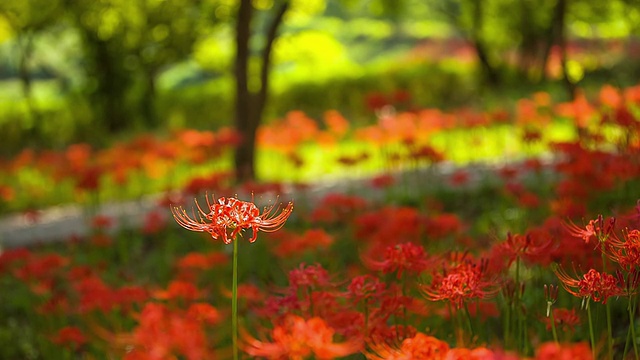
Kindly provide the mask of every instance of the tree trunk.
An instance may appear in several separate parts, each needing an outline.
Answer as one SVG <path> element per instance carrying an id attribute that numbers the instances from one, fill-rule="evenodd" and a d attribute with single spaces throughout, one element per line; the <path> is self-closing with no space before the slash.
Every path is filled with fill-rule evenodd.
<path id="1" fill-rule="evenodd" d="M 561 52 L 561 64 L 563 76 L 563 83 L 567 92 L 572 99 L 575 99 L 577 92 L 576 84 L 570 78 L 567 66 L 568 57 L 567 53 L 566 34 L 566 24 L 567 2 L 566 0 L 559 0 L 556 6 L 556 10 L 558 31 L 557 43 Z"/>
<path id="2" fill-rule="evenodd" d="M 156 71 L 151 67 L 147 67 L 142 70 L 144 86 L 140 101 L 140 113 L 142 116 L 142 120 L 145 127 L 153 129 L 158 126 L 158 119 L 155 106 L 156 90 L 155 75 Z"/>
<path id="3" fill-rule="evenodd" d="M 496 70 L 491 63 L 486 47 L 482 39 L 483 15 L 482 0 L 473 0 L 473 23 L 471 36 L 471 40 L 475 48 L 485 80 L 492 85 L 497 85 L 499 82 L 499 76 Z"/>
<path id="4" fill-rule="evenodd" d="M 267 35 L 267 41 L 261 57 L 260 87 L 257 93 L 249 92 L 248 81 L 249 77 L 248 68 L 248 63 L 250 55 L 249 44 L 251 33 L 250 25 L 254 10 L 250 0 L 241 0 L 236 27 L 236 50 L 235 69 L 236 91 L 235 114 L 235 125 L 237 130 L 241 135 L 242 140 L 236 149 L 234 162 L 237 182 L 243 182 L 255 179 L 255 167 L 256 135 L 258 127 L 261 121 L 268 94 L 270 63 L 272 46 L 277 34 L 278 29 L 288 8 L 289 2 L 281 4 L 269 27 Z"/>
<path id="5" fill-rule="evenodd" d="M 235 125 L 237 130 L 241 135 L 241 142 L 236 149 L 235 154 L 235 163 L 236 177 L 238 181 L 243 181 L 254 178 L 255 174 L 254 164 L 255 136 L 255 130 L 251 129 L 251 123 L 252 97 L 248 87 L 248 74 L 250 27 L 253 14 L 253 8 L 250 0 L 241 0 L 239 5 L 238 16 L 236 27 L 236 43 L 235 72 L 236 88 L 235 111 Z"/>
<path id="6" fill-rule="evenodd" d="M 38 129 L 39 115 L 33 100 L 32 83 L 31 75 L 29 69 L 29 64 L 33 51 L 33 35 L 31 31 L 25 30 L 23 33 L 19 34 L 18 43 L 20 48 L 19 55 L 19 76 L 22 86 L 23 96 L 27 105 L 28 115 L 31 121 L 31 126 L 29 130 L 32 137 L 35 137 Z"/>
<path id="7" fill-rule="evenodd" d="M 557 0 L 553 11 L 553 15 L 547 31 L 547 37 L 542 56 L 539 72 L 539 80 L 541 81 L 546 79 L 546 70 L 553 46 L 556 45 L 564 47 L 564 28 L 566 9 L 566 0 Z"/>

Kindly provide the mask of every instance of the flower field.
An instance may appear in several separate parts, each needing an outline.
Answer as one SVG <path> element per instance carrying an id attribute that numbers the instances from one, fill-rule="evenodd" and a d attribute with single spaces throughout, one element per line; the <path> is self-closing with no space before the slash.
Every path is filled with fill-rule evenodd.
<path id="1" fill-rule="evenodd" d="M 258 174 L 269 181 L 232 186 L 230 151 L 240 139 L 233 131 L 175 131 L 165 136 L 141 136 L 100 150 L 80 143 L 58 152 L 28 150 L 0 164 L 0 213 L 22 212 L 34 224 L 46 206 L 75 203 L 84 208 L 92 234 L 55 243 L 1 249 L 0 258 L 0 359 L 335 359 L 640 359 L 637 299 L 640 279 L 640 87 L 620 89 L 605 85 L 598 93 L 566 103 L 556 103 L 544 92 L 517 102 L 513 109 L 471 110 L 403 109 L 401 94 L 371 96 L 369 103 L 377 121 L 357 126 L 332 110 L 316 121 L 297 111 L 259 129 Z M 119 226 L 128 219 L 103 216 L 99 207 L 108 201 L 136 199 L 151 194 L 162 194 L 154 211 L 142 214 L 144 226 L 135 229 Z M 356 179 L 339 192 L 317 192 L 312 180 L 345 177 Z M 494 165 L 481 172 L 468 165 L 471 161 Z"/>

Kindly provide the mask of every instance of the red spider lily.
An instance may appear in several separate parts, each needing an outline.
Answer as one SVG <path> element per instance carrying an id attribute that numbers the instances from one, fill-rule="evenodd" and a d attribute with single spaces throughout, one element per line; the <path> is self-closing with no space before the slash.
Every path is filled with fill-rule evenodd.
<path id="1" fill-rule="evenodd" d="M 574 223 L 569 220 L 566 224 L 566 228 L 572 236 L 584 239 L 585 243 L 589 243 L 592 238 L 597 236 L 597 231 L 598 227 L 597 220 L 590 220 L 588 224 L 584 227 L 579 227 Z"/>
<path id="2" fill-rule="evenodd" d="M 334 193 L 329 193 L 322 198 L 311 214 L 310 217 L 313 222 L 332 223 L 343 222 L 347 222 L 367 207 L 368 201 L 361 197 Z"/>
<path id="3" fill-rule="evenodd" d="M 260 288 L 252 284 L 238 284 L 237 294 L 239 299 L 243 299 L 249 304 L 260 304 L 264 302 L 265 295 Z M 222 295 L 228 298 L 232 298 L 232 291 L 226 288 L 222 287 L 221 292 Z"/>
<path id="4" fill-rule="evenodd" d="M 414 338 L 418 332 L 412 325 L 390 325 L 387 318 L 381 319 L 373 318 L 374 322 L 369 325 L 370 330 L 365 342 L 368 344 L 378 344 L 382 349 L 386 345 L 390 348 L 397 348 L 399 344 L 399 339 Z"/>
<path id="5" fill-rule="evenodd" d="M 620 287 L 616 278 L 608 273 L 601 273 L 594 269 L 590 269 L 581 279 L 575 279 L 570 276 L 559 266 L 555 266 L 553 270 L 558 277 L 566 291 L 577 297 L 592 299 L 593 301 L 605 304 L 610 297 L 622 295 L 623 291 Z"/>
<path id="6" fill-rule="evenodd" d="M 289 203 L 279 214 L 275 214 L 280 207 L 273 205 L 266 207 L 261 215 L 255 203 L 242 201 L 235 198 L 219 198 L 217 203 L 206 197 L 208 213 L 202 209 L 196 200 L 196 206 L 199 212 L 199 219 L 189 217 L 183 207 L 172 207 L 172 213 L 178 224 L 188 230 L 209 233 L 213 239 L 222 238 L 224 244 L 229 244 L 244 230 L 250 228 L 254 231 L 249 241 L 255 243 L 258 231 L 273 232 L 281 228 L 293 211 L 293 201 Z"/>
<path id="7" fill-rule="evenodd" d="M 74 326 L 67 326 L 60 329 L 56 335 L 51 339 L 53 343 L 74 349 L 77 349 L 87 343 L 87 339 L 83 332 L 78 328 Z"/>
<path id="8" fill-rule="evenodd" d="M 266 342 L 255 339 L 244 330 L 243 335 L 242 349 L 248 354 L 255 357 L 263 357 L 269 359 L 289 359 L 300 360 L 313 356 L 318 359 L 332 359 L 338 357 L 343 357 L 360 351 L 362 347 L 362 341 L 358 339 L 352 339 L 339 343 L 334 342 L 334 330 L 326 324 L 324 320 L 318 317 L 307 319 L 293 315 L 289 315 L 278 325 L 271 332 L 272 342 Z"/>
<path id="9" fill-rule="evenodd" d="M 392 174 L 382 174 L 372 178 L 370 183 L 372 187 L 378 189 L 382 189 L 387 188 L 394 184 L 396 180 L 395 179 Z"/>
<path id="10" fill-rule="evenodd" d="M 201 298 L 203 295 L 201 290 L 197 288 L 195 284 L 185 281 L 171 281 L 166 290 L 158 291 L 153 295 L 159 299 L 174 299 L 195 300 Z"/>
<path id="11" fill-rule="evenodd" d="M 47 280 L 52 278 L 57 272 L 57 270 L 62 269 L 70 263 L 70 259 L 60 255 L 51 253 L 53 254 L 46 254 L 35 256 L 31 256 L 25 257 L 26 262 L 21 267 L 14 270 L 14 273 L 16 277 L 22 280 L 36 281 L 41 280 Z"/>
<path id="12" fill-rule="evenodd" d="M 509 262 L 509 265 L 518 258 L 522 258 L 526 256 L 528 258 L 535 258 L 545 254 L 550 248 L 552 241 L 550 237 L 542 236 L 535 236 L 535 233 L 529 233 L 525 235 L 508 233 L 505 241 L 496 245 L 495 250 L 497 253 L 507 257 Z"/>
<path id="13" fill-rule="evenodd" d="M 105 230 L 113 226 L 116 220 L 112 217 L 107 215 L 96 215 L 91 221 L 91 227 L 95 230 Z"/>
<path id="14" fill-rule="evenodd" d="M 333 236 L 321 229 L 309 229 L 304 234 L 298 235 L 281 231 L 273 236 L 277 241 L 277 242 L 273 249 L 274 254 L 282 258 L 290 257 L 295 255 L 300 254 L 312 249 L 327 249 L 334 241 Z"/>
<path id="15" fill-rule="evenodd" d="M 379 300 L 384 294 L 386 286 L 378 278 L 371 275 L 363 275 L 353 278 L 348 287 L 344 297 L 346 297 L 356 304 L 362 302 L 369 303 L 376 300 Z"/>
<path id="16" fill-rule="evenodd" d="M 536 350 L 536 354 L 534 360 L 545 360 L 568 359 L 594 360 L 591 349 L 587 343 L 583 342 L 572 344 L 562 344 L 553 341 L 549 342 L 546 342 L 538 346 Z"/>
<path id="17" fill-rule="evenodd" d="M 15 197 L 15 190 L 11 187 L 8 185 L 0 184 L 0 201 L 8 203 L 8 202 L 12 201 Z"/>
<path id="18" fill-rule="evenodd" d="M 404 339 L 399 348 L 394 348 L 384 343 L 377 343 L 371 344 L 371 350 L 366 354 L 367 360 L 393 360 L 420 359 L 443 360 L 447 358 L 447 354 L 450 349 L 447 343 L 436 338 L 418 332 L 415 336 Z"/>
<path id="19" fill-rule="evenodd" d="M 98 276 L 89 273 L 72 280 L 72 287 L 79 302 L 74 310 L 82 314 L 97 310 L 101 312 L 106 313 L 115 308 L 119 308 L 124 311 L 131 309 L 133 304 L 145 302 L 149 296 L 148 291 L 142 288 L 131 286 L 122 287 L 117 289 L 114 289 L 105 284 Z"/>
<path id="20" fill-rule="evenodd" d="M 308 287 L 313 288 L 323 288 L 328 286 L 332 286 L 328 272 L 319 264 L 306 266 L 303 262 L 298 268 L 290 271 L 288 275 L 289 281 L 289 287 L 295 291 L 300 288 Z"/>
<path id="21" fill-rule="evenodd" d="M 220 252 L 203 253 L 197 252 L 192 252 L 185 255 L 176 261 L 176 265 L 179 269 L 184 271 L 193 270 L 206 270 L 211 268 L 215 266 L 222 266 L 226 264 L 229 260 L 229 256 L 224 253 Z"/>
<path id="22" fill-rule="evenodd" d="M 29 259 L 32 255 L 31 251 L 26 248 L 17 248 L 13 249 L 7 249 L 0 252 L 0 274 L 8 269 L 7 268 L 14 266 L 15 263 L 21 263 Z"/>
<path id="23" fill-rule="evenodd" d="M 608 257 L 619 264 L 623 268 L 629 271 L 635 268 L 640 268 L 640 230 L 634 229 L 628 232 L 624 232 L 623 239 L 620 239 L 616 236 L 609 237 L 608 245 L 605 252 Z"/>
<path id="24" fill-rule="evenodd" d="M 493 351 L 485 347 L 480 347 L 472 349 L 462 348 L 458 348 L 450 349 L 447 354 L 446 360 L 513 360 L 518 360 L 519 358 L 517 355 L 513 354 L 498 352 Z"/>
<path id="25" fill-rule="evenodd" d="M 189 306 L 185 317 L 189 318 L 194 319 L 204 324 L 214 325 L 220 321 L 220 315 L 217 309 L 211 305 L 207 303 L 194 303 Z"/>
<path id="26" fill-rule="evenodd" d="M 167 221 L 163 213 L 159 211 L 152 211 L 148 213 L 145 216 L 142 230 L 143 234 L 149 235 L 156 234 L 163 230 L 166 226 Z"/>
<path id="27" fill-rule="evenodd" d="M 215 358 L 208 341 L 204 326 L 209 324 L 216 323 L 218 319 L 216 310 L 208 305 L 204 304 L 192 305 L 186 312 L 181 310 L 171 310 L 164 305 L 155 303 L 147 303 L 137 317 L 139 324 L 131 333 L 112 335 L 103 330 L 103 335 L 112 345 L 126 349 L 127 353 L 123 358 L 128 360 L 137 359 L 170 359 L 178 357 L 191 360 Z"/>
<path id="28" fill-rule="evenodd" d="M 576 326 L 581 325 L 581 320 L 577 313 L 575 309 L 558 308 L 553 310 L 553 317 L 555 324 L 556 328 L 561 328 L 565 331 L 574 331 Z M 552 327 L 551 321 L 551 317 L 546 316 L 542 318 L 543 323 L 545 323 L 547 331 L 551 331 Z"/>
<path id="29" fill-rule="evenodd" d="M 410 242 L 421 236 L 426 224 L 421 215 L 416 208 L 408 207 L 402 207 L 386 206 L 381 209 L 361 215 L 355 220 L 356 228 L 356 237 L 360 239 L 372 241 L 372 247 L 371 251 L 386 251 L 387 247 L 406 242 Z"/>
<path id="30" fill-rule="evenodd" d="M 342 137 L 348 132 L 350 125 L 349 123 L 338 111 L 332 110 L 324 112 L 323 119 L 328 131 L 332 134 L 337 137 Z"/>
<path id="31" fill-rule="evenodd" d="M 394 272 L 399 280 L 405 272 L 417 275 L 428 268 L 430 266 L 430 262 L 422 246 L 416 245 L 409 242 L 408 243 L 400 244 L 394 246 L 390 246 L 386 248 L 383 260 L 375 260 L 369 257 L 362 257 L 364 263 L 370 270 L 381 271 L 386 274 Z"/>
<path id="32" fill-rule="evenodd" d="M 429 239 L 440 239 L 450 235 L 458 234 L 463 227 L 463 224 L 459 217 L 455 214 L 449 213 L 442 213 L 427 217 L 424 221 L 424 229 Z"/>
<path id="33" fill-rule="evenodd" d="M 463 303 L 470 299 L 483 299 L 491 297 L 497 294 L 500 289 L 494 280 L 489 280 L 485 279 L 485 275 L 487 264 L 485 260 L 479 265 L 475 264 L 470 261 L 464 261 L 459 264 L 449 269 L 445 269 L 442 274 L 435 274 L 431 285 L 422 285 L 420 289 L 425 297 L 431 301 L 449 300 L 457 309 L 462 308 Z"/>

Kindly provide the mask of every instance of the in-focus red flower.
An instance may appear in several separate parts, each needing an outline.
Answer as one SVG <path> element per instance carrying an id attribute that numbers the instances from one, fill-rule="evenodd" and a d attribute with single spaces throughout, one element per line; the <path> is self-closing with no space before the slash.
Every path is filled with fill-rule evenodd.
<path id="1" fill-rule="evenodd" d="M 187 229 L 193 231 L 209 233 L 213 239 L 221 238 L 225 244 L 229 244 L 244 230 L 250 228 L 254 231 L 249 241 L 254 242 L 257 238 L 258 231 L 273 232 L 281 228 L 293 211 L 293 202 L 289 202 L 279 214 L 275 214 L 280 207 L 273 205 L 265 207 L 262 214 L 254 203 L 242 201 L 236 198 L 219 198 L 217 202 L 207 197 L 207 211 L 202 210 L 196 199 L 196 206 L 199 212 L 197 219 L 194 213 L 193 218 L 189 217 L 186 211 L 181 207 L 172 207 L 172 213 L 178 224 Z"/>
<path id="2" fill-rule="evenodd" d="M 331 359 L 356 353 L 362 349 L 362 341 L 358 339 L 352 339 L 339 343 L 334 342 L 334 330 L 326 324 L 323 319 L 316 317 L 305 320 L 304 318 L 293 315 L 289 315 L 284 319 L 283 323 L 276 326 L 271 332 L 272 342 L 266 342 L 255 339 L 245 331 L 243 337 L 242 349 L 248 354 L 255 357 L 264 357 L 268 359 L 303 359 L 313 355 L 318 359 Z"/>
<path id="3" fill-rule="evenodd" d="M 556 266 L 553 270 L 558 277 L 566 291 L 577 297 L 585 298 L 589 298 L 596 302 L 601 302 L 605 305 L 609 297 L 622 295 L 623 291 L 620 287 L 615 277 L 606 273 L 601 273 L 594 269 L 590 269 L 582 278 L 576 279 L 568 275 L 560 266 Z"/>
<path id="4" fill-rule="evenodd" d="M 631 271 L 629 270 L 640 268 L 640 230 L 634 229 L 630 231 L 625 231 L 623 234 L 623 240 L 616 236 L 610 236 L 606 253 L 609 258 L 616 262 L 625 269 Z"/>
<path id="5" fill-rule="evenodd" d="M 428 300 L 433 301 L 448 300 L 458 309 L 462 308 L 463 303 L 470 299 L 483 299 L 491 297 L 499 292 L 499 288 L 497 282 L 492 279 L 486 279 L 485 273 L 487 266 L 487 261 L 482 261 L 480 265 L 474 263 L 470 261 L 464 261 L 452 268 L 444 270 L 443 274 L 435 274 L 431 285 L 422 285 L 421 290 L 423 294 Z"/>
<path id="6" fill-rule="evenodd" d="M 580 227 L 571 221 L 567 222 L 566 227 L 572 236 L 576 237 L 581 238 L 587 243 L 589 242 L 591 238 L 597 236 L 597 229 L 598 225 L 596 220 L 590 220 L 588 224 L 584 227 Z"/>

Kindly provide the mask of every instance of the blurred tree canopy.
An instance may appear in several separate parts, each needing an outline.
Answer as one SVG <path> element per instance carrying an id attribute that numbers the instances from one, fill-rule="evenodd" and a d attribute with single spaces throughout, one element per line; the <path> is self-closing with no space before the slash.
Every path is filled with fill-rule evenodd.
<path id="1" fill-rule="evenodd" d="M 572 59 L 568 43 L 578 40 L 618 39 L 631 48 L 640 32 L 640 0 L 634 0 L 436 0 L 47 0 L 3 0 L 0 4 L 0 80 L 17 79 L 22 87 L 22 99 L 15 103 L 13 95 L 0 104 L 0 127 L 17 136 L 24 136 L 25 129 L 30 139 L 53 134 L 52 109 L 34 100 L 33 82 L 47 68 L 46 76 L 60 82 L 56 99 L 60 117 L 100 132 L 118 133 L 134 129 L 158 129 L 173 121 L 174 115 L 157 111 L 171 106 L 158 103 L 160 81 L 175 94 L 177 100 L 198 84 L 215 84 L 213 92 L 224 93 L 225 103 L 218 107 L 243 135 L 247 147 L 239 149 L 235 159 L 241 179 L 252 178 L 255 131 L 270 107 L 269 90 L 284 91 L 293 84 L 312 83 L 317 86 L 362 74 L 363 64 L 371 63 L 400 49 L 406 52 L 426 40 L 437 38 L 466 42 L 474 50 L 479 84 L 498 87 L 510 79 L 535 83 L 546 81 L 546 70 L 553 53 L 560 54 L 562 78 L 570 94 L 584 75 L 586 65 Z M 188 125 L 196 117 L 207 119 L 211 113 L 190 114 L 182 123 Z M 196 93 L 205 104 L 208 92 Z"/>

